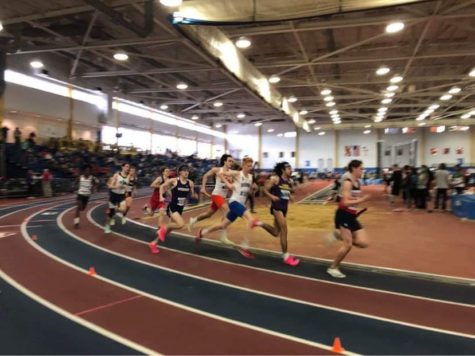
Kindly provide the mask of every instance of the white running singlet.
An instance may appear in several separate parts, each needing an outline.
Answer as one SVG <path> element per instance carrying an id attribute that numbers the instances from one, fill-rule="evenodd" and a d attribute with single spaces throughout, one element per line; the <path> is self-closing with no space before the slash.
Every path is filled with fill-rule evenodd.
<path id="1" fill-rule="evenodd" d="M 236 201 L 244 205 L 248 196 L 250 190 L 253 182 L 252 176 L 250 173 L 246 178 L 244 175 L 242 171 L 241 171 L 238 179 L 234 184 L 235 189 L 233 191 L 232 195 L 230 199 L 230 202 Z"/>

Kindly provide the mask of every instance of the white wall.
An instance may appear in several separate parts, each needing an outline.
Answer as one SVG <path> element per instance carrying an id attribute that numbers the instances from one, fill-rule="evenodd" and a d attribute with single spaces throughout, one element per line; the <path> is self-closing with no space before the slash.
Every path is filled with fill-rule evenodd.
<path id="1" fill-rule="evenodd" d="M 255 160 L 258 160 L 258 128 L 252 124 L 242 125 L 231 124 L 227 126 L 228 141 L 227 143 L 228 147 L 227 152 L 235 157 L 233 158 L 239 159 L 247 155 L 251 157 Z"/>
<path id="2" fill-rule="evenodd" d="M 334 162 L 335 139 L 333 131 L 329 132 L 325 132 L 325 135 L 318 135 L 318 132 L 314 132 L 308 133 L 300 131 L 299 160 L 297 167 L 302 168 L 323 168 L 323 170 L 333 168 Z M 333 163 L 329 168 L 329 161 L 330 159 Z M 309 167 L 305 164 L 309 161 Z"/>
<path id="3" fill-rule="evenodd" d="M 365 167 L 372 168 L 377 166 L 377 152 L 376 148 L 377 144 L 377 134 L 374 129 L 370 134 L 362 134 L 363 130 L 347 130 L 338 132 L 339 137 L 338 154 L 338 167 L 345 167 L 351 160 L 355 159 L 362 160 Z M 351 146 L 350 156 L 346 151 L 346 146 Z M 354 151 L 354 146 L 358 146 L 359 152 Z"/>
<path id="4" fill-rule="evenodd" d="M 464 160 L 464 164 L 470 164 L 470 135 L 469 131 L 459 131 L 439 133 L 430 133 L 428 128 L 425 134 L 426 140 L 426 145 L 424 152 L 425 164 L 429 166 L 445 163 L 451 166 L 457 164 L 457 159 L 461 158 Z M 455 150 L 459 147 L 463 147 L 463 154 L 457 154 Z M 435 155 L 431 154 L 431 148 L 437 148 L 439 152 Z M 450 149 L 448 154 L 444 154 L 444 149 L 446 148 Z"/>

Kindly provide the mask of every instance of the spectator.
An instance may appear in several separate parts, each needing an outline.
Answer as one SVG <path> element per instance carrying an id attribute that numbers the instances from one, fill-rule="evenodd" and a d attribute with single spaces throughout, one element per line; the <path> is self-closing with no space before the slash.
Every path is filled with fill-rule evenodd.
<path id="1" fill-rule="evenodd" d="M 27 140 L 28 144 L 28 148 L 33 148 L 36 144 L 36 140 L 35 142 L 36 136 L 35 132 L 31 132 L 28 139 Z"/>
<path id="2" fill-rule="evenodd" d="M 455 173 L 452 175 L 451 180 L 451 185 L 455 190 L 457 194 L 462 194 L 465 188 L 465 176 L 463 168 L 459 165 L 455 165 Z"/>
<path id="3" fill-rule="evenodd" d="M 435 173 L 435 187 L 437 191 L 436 193 L 436 197 L 434 205 L 434 209 L 439 209 L 439 202 L 442 201 L 441 207 L 444 211 L 446 210 L 447 192 L 449 185 L 449 172 L 446 168 L 446 166 L 444 163 L 440 163 L 438 170 Z"/>
<path id="4" fill-rule="evenodd" d="M 1 130 L 0 141 L 0 143 L 7 142 L 8 137 L 8 133 L 9 129 L 7 126 L 3 126 L 0 130 Z"/>
<path id="5" fill-rule="evenodd" d="M 51 182 L 53 177 L 52 176 L 48 169 L 44 169 L 43 171 L 42 178 L 42 182 L 43 196 L 46 197 L 52 197 L 52 191 Z"/>
<path id="6" fill-rule="evenodd" d="M 419 209 L 426 209 L 427 207 L 427 201 L 428 191 L 427 187 L 429 183 L 429 171 L 427 166 L 423 165 L 419 168 L 418 173 L 417 196 L 416 203 L 416 207 Z"/>
<path id="7" fill-rule="evenodd" d="M 14 131 L 14 135 L 15 145 L 20 146 L 21 144 L 21 139 L 22 133 L 21 131 L 17 126 Z"/>
<path id="8" fill-rule="evenodd" d="M 402 181 L 402 174 L 401 170 L 396 163 L 393 166 L 393 172 L 391 177 L 389 180 L 390 184 L 391 182 L 391 187 L 390 202 L 392 205 L 395 201 L 396 197 L 399 197 Z"/>

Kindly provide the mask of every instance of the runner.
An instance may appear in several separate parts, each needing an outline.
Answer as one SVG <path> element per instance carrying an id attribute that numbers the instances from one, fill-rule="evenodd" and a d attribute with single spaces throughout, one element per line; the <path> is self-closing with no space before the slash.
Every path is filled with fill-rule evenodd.
<path id="1" fill-rule="evenodd" d="M 107 185 L 110 190 L 109 204 L 104 231 L 107 234 L 111 233 L 110 226 L 115 224 L 115 216 L 116 210 L 123 213 L 126 209 L 125 195 L 126 191 L 126 187 L 128 184 L 128 177 L 130 166 L 128 163 L 123 163 L 121 167 L 121 171 L 114 174 L 109 180 Z"/>
<path id="2" fill-rule="evenodd" d="M 77 184 L 78 188 L 77 195 L 77 204 L 75 216 L 74 221 L 74 226 L 76 229 L 79 228 L 80 220 L 80 212 L 85 210 L 89 200 L 90 196 L 95 190 L 97 183 L 97 181 L 95 177 L 91 175 L 91 165 L 85 165 L 82 170 L 83 174 L 78 177 Z"/>
<path id="3" fill-rule="evenodd" d="M 194 183 L 188 179 L 189 167 L 183 164 L 178 171 L 178 177 L 169 179 L 160 186 L 160 196 L 162 201 L 164 200 L 163 196 L 166 191 L 171 188 L 171 200 L 167 208 L 167 214 L 173 222 L 167 224 L 161 225 L 157 233 L 157 238 L 150 243 L 149 246 L 151 253 L 156 254 L 160 252 L 157 246 L 158 241 L 164 242 L 167 234 L 174 230 L 179 230 L 183 228 L 185 224 L 182 215 L 186 202 L 188 196 L 191 195 L 193 198 L 198 199 L 198 195 L 194 191 Z"/>
<path id="4" fill-rule="evenodd" d="M 339 205 L 335 215 L 335 226 L 339 231 L 343 244 L 339 250 L 331 266 L 327 269 L 327 273 L 336 278 L 345 278 L 346 276 L 339 269 L 339 265 L 350 251 L 353 245 L 365 249 L 368 245 L 368 236 L 362 226 L 358 221 L 357 218 L 360 213 L 357 209 L 358 204 L 362 203 L 368 200 L 371 196 L 367 195 L 360 197 L 361 193 L 359 180 L 363 171 L 362 161 L 354 160 L 349 163 L 349 170 L 350 176 L 342 182 L 342 190 L 339 201 Z"/>
<path id="5" fill-rule="evenodd" d="M 163 226 L 163 221 L 165 217 L 166 207 L 166 202 L 160 199 L 160 186 L 169 178 L 170 172 L 170 168 L 164 167 L 160 170 L 161 174 L 151 183 L 150 187 L 154 189 L 153 193 L 148 203 L 144 205 L 143 209 L 149 216 L 153 216 L 156 211 L 159 210 L 158 224 L 159 228 L 162 224 Z"/>

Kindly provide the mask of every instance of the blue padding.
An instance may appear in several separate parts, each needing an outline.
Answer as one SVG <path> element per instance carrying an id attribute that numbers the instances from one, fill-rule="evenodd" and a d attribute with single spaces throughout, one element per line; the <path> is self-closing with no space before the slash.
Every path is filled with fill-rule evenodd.
<path id="1" fill-rule="evenodd" d="M 452 210 L 455 215 L 464 218 L 471 219 L 475 219 L 475 195 L 470 195 L 461 194 L 452 196 Z"/>

